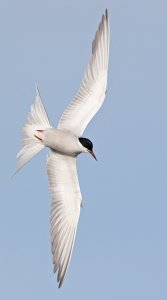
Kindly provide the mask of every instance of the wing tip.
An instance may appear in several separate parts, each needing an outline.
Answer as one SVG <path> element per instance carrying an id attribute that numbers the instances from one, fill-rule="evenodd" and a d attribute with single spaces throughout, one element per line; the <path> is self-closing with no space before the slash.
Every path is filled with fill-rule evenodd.
<path id="1" fill-rule="evenodd" d="M 106 7 L 105 12 L 105 16 L 107 20 L 108 18 L 108 9 Z"/>
<path id="2" fill-rule="evenodd" d="M 61 270 L 60 267 L 58 273 L 57 278 L 58 288 L 62 288 L 60 287 L 62 286 L 65 275 L 66 271 L 64 274 L 61 274 Z"/>
<path id="3" fill-rule="evenodd" d="M 38 84 L 36 82 L 35 86 L 36 92 L 36 96 L 39 96 L 40 98 L 40 94 Z"/>
<path id="4" fill-rule="evenodd" d="M 106 7 L 105 12 L 103 16 L 103 22 L 106 22 L 108 29 L 109 27 L 109 12 L 107 8 Z"/>
<path id="5" fill-rule="evenodd" d="M 104 16 L 105 19 L 108 27 L 109 27 L 109 13 L 107 8 L 106 8 Z"/>
<path id="6" fill-rule="evenodd" d="M 60 289 L 62 285 L 63 281 L 63 279 L 59 281 L 58 282 L 58 288 Z"/>

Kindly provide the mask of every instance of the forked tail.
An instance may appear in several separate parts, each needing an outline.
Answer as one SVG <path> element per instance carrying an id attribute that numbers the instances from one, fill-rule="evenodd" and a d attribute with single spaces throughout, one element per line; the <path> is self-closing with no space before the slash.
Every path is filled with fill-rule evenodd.
<path id="1" fill-rule="evenodd" d="M 17 161 L 16 170 L 14 174 L 15 175 L 17 171 L 21 168 L 32 158 L 41 150 L 45 147 L 40 136 L 41 132 L 46 129 L 51 127 L 44 107 L 42 102 L 38 88 L 36 86 L 36 96 L 35 103 L 31 106 L 31 110 L 28 115 L 27 122 L 22 128 L 23 132 L 23 137 L 21 143 L 22 147 L 23 146 L 17 155 Z"/>

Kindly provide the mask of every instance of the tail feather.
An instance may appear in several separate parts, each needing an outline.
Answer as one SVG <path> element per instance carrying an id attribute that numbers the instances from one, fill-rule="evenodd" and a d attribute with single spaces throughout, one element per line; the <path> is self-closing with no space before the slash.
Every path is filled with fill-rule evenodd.
<path id="1" fill-rule="evenodd" d="M 32 158 L 41 150 L 42 150 L 45 146 L 40 138 L 37 138 L 36 134 L 37 130 L 42 131 L 48 128 L 51 128 L 45 109 L 42 102 L 38 88 L 36 86 L 36 96 L 35 103 L 31 106 L 31 110 L 28 115 L 27 122 L 22 128 L 23 132 L 23 138 L 21 142 L 22 147 L 23 146 L 17 155 L 17 161 L 16 170 L 14 174 L 21 168 Z M 38 135 L 40 134 L 38 131 Z"/>

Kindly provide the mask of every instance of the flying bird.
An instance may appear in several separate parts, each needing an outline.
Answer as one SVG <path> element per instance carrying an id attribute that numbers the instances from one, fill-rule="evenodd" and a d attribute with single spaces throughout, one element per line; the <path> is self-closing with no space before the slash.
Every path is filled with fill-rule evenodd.
<path id="1" fill-rule="evenodd" d="M 41 150 L 45 147 L 50 147 L 50 153 L 47 162 L 47 172 L 52 199 L 51 206 L 50 226 L 51 240 L 51 248 L 53 256 L 54 272 L 58 272 L 57 281 L 60 288 L 61 286 L 69 265 L 72 253 L 82 202 L 82 197 L 77 174 L 76 161 L 77 156 L 81 153 L 89 153 L 96 159 L 93 149 L 93 144 L 89 139 L 82 136 L 87 125 L 103 104 L 106 95 L 109 54 L 109 42 L 110 34 L 108 13 L 107 9 L 101 20 L 92 45 L 92 53 L 79 89 L 75 97 L 69 104 L 63 113 L 56 129 L 51 126 L 38 89 L 36 87 L 36 98 L 28 115 L 27 122 L 23 127 L 22 149 L 18 152 L 17 159 L 16 172 Z"/>

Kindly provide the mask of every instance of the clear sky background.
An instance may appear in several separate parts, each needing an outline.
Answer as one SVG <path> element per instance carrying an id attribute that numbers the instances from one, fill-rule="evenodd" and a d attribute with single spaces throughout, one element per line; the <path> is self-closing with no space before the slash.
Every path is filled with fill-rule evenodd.
<path id="1" fill-rule="evenodd" d="M 38 1 L 0 0 L 0 88 L 1 116 L 0 120 L 1 136 L 0 180 L 1 186 L 0 217 L 0 300 L 44 300 L 48 299 L 95 300 L 107 299 L 118 300 L 167 300 L 167 294 L 167 0 L 104 0 Z M 84 207 L 81 212 L 78 232 L 71 263 L 62 290 L 57 288 L 56 277 L 53 273 L 49 231 L 50 196 L 45 168 L 47 151 L 43 151 L 20 171 L 15 177 L 11 179 L 15 166 L 21 130 L 35 96 L 35 83 L 37 82 L 52 125 L 56 126 L 63 110 L 77 91 L 91 52 L 91 43 L 106 6 L 109 11 L 111 30 L 111 39 L 108 90 L 106 100 L 102 108 L 83 134 L 93 141 L 98 162 L 83 154 L 78 159 L 78 169 L 81 188 L 84 199 Z"/>

